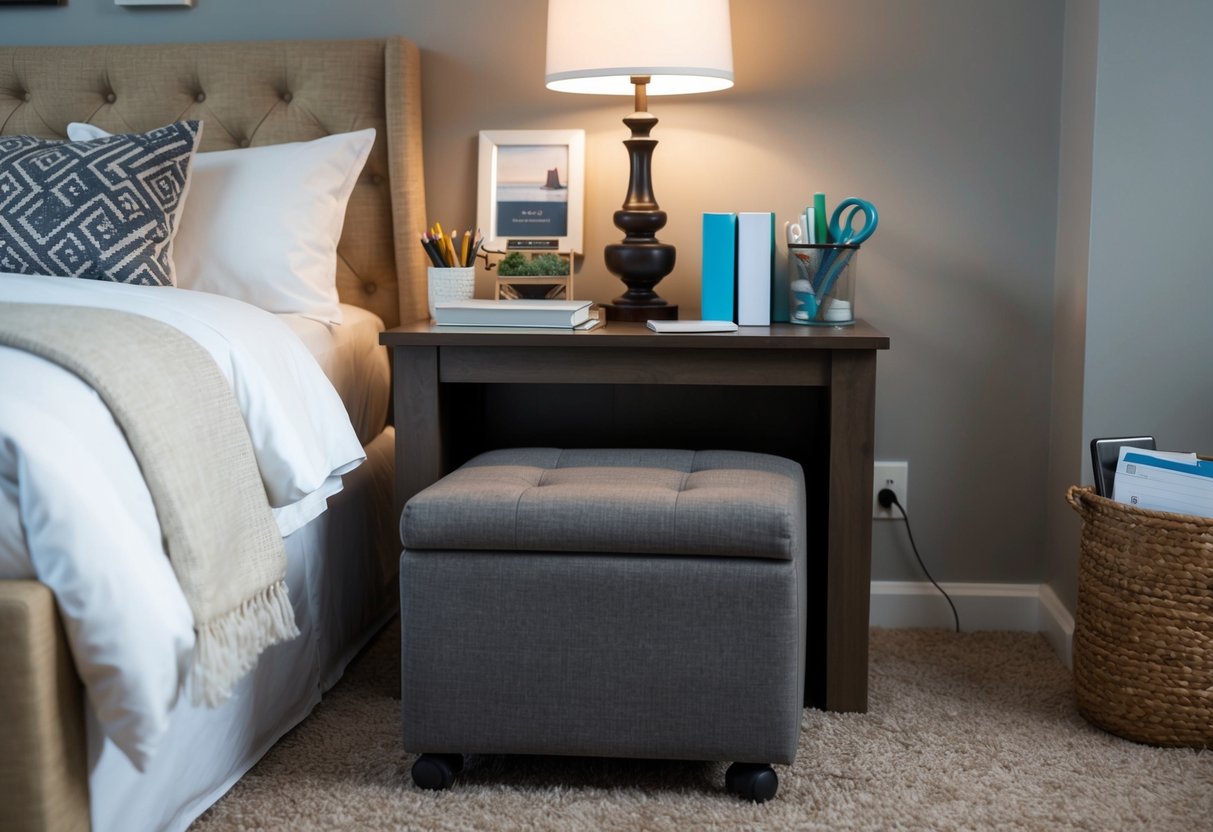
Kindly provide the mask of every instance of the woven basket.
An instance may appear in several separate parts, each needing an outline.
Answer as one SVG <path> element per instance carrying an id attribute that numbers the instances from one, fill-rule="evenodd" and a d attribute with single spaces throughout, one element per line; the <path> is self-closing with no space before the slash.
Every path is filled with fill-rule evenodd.
<path id="1" fill-rule="evenodd" d="M 1097 496 L 1091 487 L 1070 487 L 1066 498 L 1083 519 L 1079 567 L 1077 611 L 1073 645 L 1074 676 L 1079 710 L 1093 725 L 1133 741 L 1163 746 L 1213 747 L 1213 519 L 1141 509 Z"/>

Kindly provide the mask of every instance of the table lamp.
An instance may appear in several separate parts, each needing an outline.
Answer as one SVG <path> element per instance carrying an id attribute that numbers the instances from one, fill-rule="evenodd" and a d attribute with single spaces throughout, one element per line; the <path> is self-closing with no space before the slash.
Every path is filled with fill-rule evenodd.
<path id="1" fill-rule="evenodd" d="M 676 247 L 659 242 L 655 234 L 666 225 L 667 214 L 658 207 L 652 188 L 652 157 L 657 141 L 649 136 L 658 119 L 647 111 L 647 96 L 709 92 L 733 86 L 729 0 L 548 0 L 545 84 L 550 90 L 592 94 L 634 95 L 635 111 L 623 120 L 632 133 L 624 143 L 630 155 L 630 185 L 622 208 L 614 214 L 614 224 L 626 234 L 622 242 L 605 247 L 605 264 L 628 286 L 625 293 L 604 307 L 608 320 L 635 321 L 678 318 L 678 309 L 657 295 L 653 287 L 675 268 Z"/>

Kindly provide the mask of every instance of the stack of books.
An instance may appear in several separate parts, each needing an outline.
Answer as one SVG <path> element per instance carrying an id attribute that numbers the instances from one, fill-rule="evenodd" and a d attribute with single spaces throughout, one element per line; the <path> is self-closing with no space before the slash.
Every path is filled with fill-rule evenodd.
<path id="1" fill-rule="evenodd" d="M 592 314 L 593 302 L 588 300 L 571 300 L 522 299 L 518 300 L 468 300 L 435 304 L 434 315 L 436 324 L 444 326 L 525 328 L 576 331 L 586 331 L 601 324 L 601 319 Z"/>
<path id="2" fill-rule="evenodd" d="M 769 212 L 741 212 L 737 213 L 704 213 L 703 218 L 703 249 L 701 287 L 702 317 L 706 319 L 732 321 L 744 326 L 761 326 L 788 321 L 788 290 L 785 274 L 775 270 L 775 216 Z"/>

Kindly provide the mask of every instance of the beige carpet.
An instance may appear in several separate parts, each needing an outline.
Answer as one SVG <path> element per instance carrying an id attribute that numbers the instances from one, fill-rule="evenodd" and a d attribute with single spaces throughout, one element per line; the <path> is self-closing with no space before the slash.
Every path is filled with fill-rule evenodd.
<path id="1" fill-rule="evenodd" d="M 398 637 L 390 626 L 304 724 L 283 739 L 229 794 L 197 821 L 192 830 L 648 830 L 732 829 L 863 830 L 1213 830 L 1213 752 L 1151 748 L 1110 736 L 1086 724 L 1074 708 L 1069 674 L 1039 635 L 1016 633 L 954 634 L 942 631 L 872 631 L 870 711 L 863 715 L 834 715 L 806 709 L 798 759 L 792 767 L 776 766 L 781 785 L 776 799 L 763 805 L 745 804 L 723 790 L 723 764 L 474 756 L 450 792 L 423 792 L 412 786 L 409 771 L 413 758 L 400 749 L 396 692 Z"/>

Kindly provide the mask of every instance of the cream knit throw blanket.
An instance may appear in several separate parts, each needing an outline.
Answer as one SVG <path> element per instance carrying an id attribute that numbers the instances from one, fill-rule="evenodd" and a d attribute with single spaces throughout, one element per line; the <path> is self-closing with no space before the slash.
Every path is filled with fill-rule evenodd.
<path id="1" fill-rule="evenodd" d="M 192 699 L 212 707 L 220 705 L 266 647 L 299 635 L 285 582 L 285 549 L 268 504 L 247 429 L 228 382 L 208 352 L 177 329 L 147 317 L 107 309 L 37 304 L 0 304 L 0 343 L 36 354 L 73 372 L 98 392 L 123 430 L 151 493 L 171 563 L 193 613 L 197 637 L 192 672 Z"/>

